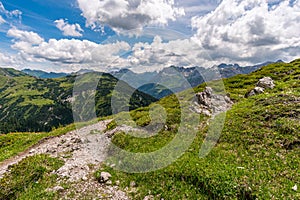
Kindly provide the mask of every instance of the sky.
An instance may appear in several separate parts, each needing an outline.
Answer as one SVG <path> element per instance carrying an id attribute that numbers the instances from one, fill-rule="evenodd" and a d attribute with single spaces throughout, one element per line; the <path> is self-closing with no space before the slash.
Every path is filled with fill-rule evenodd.
<path id="1" fill-rule="evenodd" d="M 98 71 L 110 71 L 122 68 L 128 68 L 136 72 L 155 71 L 173 65 L 186 67 L 197 66 L 209 67 L 222 63 L 235 63 L 245 66 L 257 64 L 269 61 L 283 60 L 287 62 L 300 57 L 300 0 L 139 0 L 66 0 L 62 1 L 50 0 L 0 0 L 0 67 L 12 67 L 18 69 L 23 69 L 27 68 L 58 72 L 74 72 L 83 69 L 90 69 Z"/>

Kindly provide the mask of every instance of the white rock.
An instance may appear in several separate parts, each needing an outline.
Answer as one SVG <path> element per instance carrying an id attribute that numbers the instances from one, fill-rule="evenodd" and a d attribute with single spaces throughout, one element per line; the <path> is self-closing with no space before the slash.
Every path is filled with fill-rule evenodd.
<path id="1" fill-rule="evenodd" d="M 258 94 L 264 93 L 264 88 L 260 87 L 255 87 L 254 90 L 255 93 Z"/>
<path id="2" fill-rule="evenodd" d="M 101 172 L 99 180 L 100 183 L 104 183 L 108 181 L 111 177 L 111 174 L 107 172 Z"/>
<path id="3" fill-rule="evenodd" d="M 256 85 L 259 87 L 261 87 L 265 89 L 273 89 L 275 87 L 274 80 L 273 82 L 272 78 L 268 77 L 263 77 L 265 78 L 260 79 Z"/>
<path id="4" fill-rule="evenodd" d="M 143 200 L 154 200 L 154 196 L 152 195 L 147 195 L 149 196 L 145 196 Z"/>
<path id="5" fill-rule="evenodd" d="M 36 150 L 35 149 L 31 149 L 29 152 L 29 154 L 32 154 L 36 152 Z"/>
<path id="6" fill-rule="evenodd" d="M 298 190 L 297 185 L 296 185 L 291 188 L 295 191 L 297 191 Z"/>
<path id="7" fill-rule="evenodd" d="M 137 184 L 133 181 L 130 182 L 130 187 L 135 187 L 136 185 Z"/>
<path id="8" fill-rule="evenodd" d="M 106 185 L 112 185 L 112 181 L 110 180 L 109 179 L 106 183 Z"/>
<path id="9" fill-rule="evenodd" d="M 65 189 L 63 187 L 59 186 L 55 186 L 54 188 L 49 188 L 45 190 L 48 192 L 61 192 Z"/>

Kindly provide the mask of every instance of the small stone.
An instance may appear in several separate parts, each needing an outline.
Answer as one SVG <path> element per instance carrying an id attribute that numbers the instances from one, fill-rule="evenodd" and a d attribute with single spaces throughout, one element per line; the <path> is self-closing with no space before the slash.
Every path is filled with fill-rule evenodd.
<path id="1" fill-rule="evenodd" d="M 120 181 L 118 180 L 114 183 L 118 186 L 120 185 Z"/>
<path id="2" fill-rule="evenodd" d="M 73 138 L 74 143 L 82 143 L 82 140 L 79 138 Z"/>
<path id="3" fill-rule="evenodd" d="M 107 172 L 101 172 L 100 177 L 99 176 L 98 180 L 100 183 L 104 183 L 108 181 L 111 177 L 111 174 Z"/>
<path id="4" fill-rule="evenodd" d="M 60 186 L 57 186 L 53 188 L 53 191 L 58 192 L 60 192 L 64 190 L 64 188 Z"/>
<path id="5" fill-rule="evenodd" d="M 35 149 L 31 149 L 29 152 L 29 154 L 32 154 L 36 152 L 36 150 Z"/>
<path id="6" fill-rule="evenodd" d="M 145 196 L 143 200 L 154 200 L 154 196 L 152 195 L 147 195 L 149 196 Z"/>
<path id="7" fill-rule="evenodd" d="M 117 165 L 113 164 L 109 166 L 111 167 L 112 168 L 113 168 Z"/>
<path id="8" fill-rule="evenodd" d="M 255 93 L 258 94 L 264 93 L 264 88 L 260 87 L 255 87 L 254 90 Z"/>
<path id="9" fill-rule="evenodd" d="M 109 179 L 106 183 L 106 185 L 112 185 L 112 181 L 110 180 Z"/>
<path id="10" fill-rule="evenodd" d="M 259 94 L 264 93 L 264 91 L 265 89 L 261 87 L 255 87 L 254 89 L 249 92 L 245 95 L 246 98 L 249 97 Z"/>
<path id="11" fill-rule="evenodd" d="M 296 185 L 292 187 L 292 190 L 297 191 L 298 190 L 297 185 Z"/>
<path id="12" fill-rule="evenodd" d="M 136 185 L 137 184 L 133 181 L 130 182 L 130 187 L 135 187 Z"/>
<path id="13" fill-rule="evenodd" d="M 61 192 L 65 189 L 63 187 L 59 186 L 55 186 L 54 188 L 50 188 L 46 189 L 46 192 Z"/>

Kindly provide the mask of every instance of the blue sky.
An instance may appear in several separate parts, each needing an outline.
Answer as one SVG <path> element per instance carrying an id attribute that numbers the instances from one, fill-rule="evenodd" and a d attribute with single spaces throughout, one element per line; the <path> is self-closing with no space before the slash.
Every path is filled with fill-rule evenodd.
<path id="1" fill-rule="evenodd" d="M 65 0 L 60 2 L 53 0 L 0 0 L 0 67 L 13 67 L 17 69 L 31 68 L 49 71 L 62 71 L 69 72 L 83 69 L 92 69 L 102 71 L 108 71 L 112 69 L 127 67 L 137 72 L 159 70 L 172 64 L 187 67 L 197 65 L 208 67 L 223 62 L 248 65 L 281 59 L 287 62 L 300 56 L 299 44 L 300 8 L 299 0 L 288 1 L 268 0 L 202 0 L 151 0 L 147 1 L 135 0 Z"/>
<path id="2" fill-rule="evenodd" d="M 115 33 L 107 27 L 105 35 L 102 35 L 97 32 L 93 31 L 89 28 L 85 28 L 85 19 L 81 16 L 81 12 L 74 0 L 66 0 L 59 2 L 52 0 L 38 1 L 40 0 L 13 0 L 11 1 L 2 1 L 5 8 L 10 11 L 15 10 L 20 10 L 22 13 L 22 19 L 21 23 L 15 22 L 14 25 L 18 27 L 22 27 L 23 30 L 33 31 L 44 37 L 46 39 L 57 38 L 55 39 L 68 38 L 72 38 L 72 36 L 67 37 L 63 35 L 61 31 L 55 25 L 54 21 L 60 19 L 68 19 L 70 24 L 79 23 L 84 30 L 84 36 L 80 39 L 86 39 L 97 42 L 101 42 L 106 39 L 110 35 Z M 1 35 L 6 42 L 10 43 L 11 38 L 6 37 L 6 33 L 2 33 Z"/>

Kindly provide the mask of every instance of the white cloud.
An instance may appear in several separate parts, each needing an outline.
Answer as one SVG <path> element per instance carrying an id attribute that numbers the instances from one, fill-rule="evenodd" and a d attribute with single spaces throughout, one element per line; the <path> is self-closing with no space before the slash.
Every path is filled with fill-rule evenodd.
<path id="1" fill-rule="evenodd" d="M 0 52 L 0 65 L 3 66 L 11 63 L 12 61 L 11 57 L 8 56 L 3 54 L 3 53 Z"/>
<path id="2" fill-rule="evenodd" d="M 136 34 L 145 26 L 150 25 L 167 25 L 169 21 L 175 21 L 177 17 L 184 15 L 184 11 L 183 8 L 177 8 L 173 0 L 106 0 L 77 0 L 83 16 L 86 18 L 86 25 L 95 28 L 99 26 L 103 28 L 104 25 L 108 25 L 115 31 L 119 33 L 123 33 L 125 32 L 129 34 L 133 33 Z"/>
<path id="3" fill-rule="evenodd" d="M 270 4 L 265 0 L 249 0 L 245 1 L 237 0 L 223 0 L 221 4 L 212 12 L 202 17 L 194 17 L 192 20 L 192 26 L 198 31 L 194 37 L 206 50 L 211 56 L 213 60 L 237 62 L 243 62 L 255 63 L 278 59 L 292 60 L 300 55 L 300 38 L 299 34 L 300 30 L 300 1 L 297 0 L 291 5 L 288 0 L 282 1 L 278 4 Z"/>
<path id="4" fill-rule="evenodd" d="M 193 37 L 186 39 L 175 39 L 171 37 L 167 40 L 163 40 L 162 37 L 156 36 L 153 41 L 148 43 L 142 42 L 135 43 L 132 47 L 127 42 L 113 42 L 106 44 L 99 44 L 86 40 L 70 39 L 63 39 L 59 40 L 53 39 L 46 41 L 37 34 L 33 32 L 22 31 L 14 28 L 8 31 L 7 35 L 14 37 L 12 48 L 18 51 L 20 56 L 27 62 L 35 62 L 42 63 L 46 61 L 60 66 L 60 70 L 68 71 L 72 70 L 74 71 L 84 68 L 98 70 L 110 70 L 110 68 L 118 68 L 129 67 L 134 71 L 138 72 L 158 70 L 171 65 L 184 66 L 193 66 L 195 65 L 209 67 L 222 62 L 229 63 L 238 63 L 242 65 L 260 63 L 270 60 L 273 61 L 278 59 L 289 60 L 299 57 L 300 53 L 300 40 L 299 36 L 300 28 L 300 4 L 298 0 L 291 4 L 287 1 L 282 2 L 271 6 L 265 0 L 250 0 L 246 1 L 236 0 L 224 0 L 215 10 L 201 17 L 194 17 L 192 21 L 193 26 L 197 32 Z M 109 9 L 107 11 L 107 19 L 116 19 L 129 10 L 123 10 L 124 5 L 128 6 L 128 2 L 124 0 L 119 6 L 115 7 L 116 13 L 110 13 Z M 127 27 L 121 27 L 119 23 L 115 28 L 124 31 Z M 167 30 L 164 29 L 164 35 L 172 36 L 173 34 Z M 124 57 L 120 56 L 123 52 L 133 51 L 131 54 L 126 54 Z M 95 11 L 94 16 L 100 16 L 97 9 L 92 9 Z M 90 23 L 98 23 L 98 17 Z M 142 1 L 137 0 L 137 8 Z M 144 22 L 135 26 L 145 26 Z M 103 0 L 102 4 L 109 1 Z M 91 7 L 95 6 L 91 1 Z M 135 38 L 131 38 L 133 44 Z M 105 9 L 110 7 L 106 4 Z M 156 14 L 148 13 L 151 16 Z M 158 36 L 161 32 L 157 31 Z M 132 5 L 134 1 L 130 1 Z M 151 20 L 146 22 L 149 24 Z M 137 41 L 140 41 L 137 36 Z"/>
<path id="5" fill-rule="evenodd" d="M 125 42 L 117 42 L 103 45 L 92 42 L 87 40 L 67 39 L 62 39 L 58 40 L 54 39 L 51 39 L 47 42 L 37 34 L 33 32 L 24 31 L 13 28 L 8 31 L 8 35 L 15 38 L 12 48 L 18 51 L 20 56 L 27 62 L 43 62 L 47 61 L 58 64 L 61 64 L 66 66 L 79 65 L 90 67 L 97 66 L 102 69 L 112 64 L 115 60 L 119 60 L 119 56 L 120 52 L 125 51 L 130 51 L 130 46 Z"/>
<path id="6" fill-rule="evenodd" d="M 23 31 L 19 30 L 15 27 L 12 28 L 7 31 L 7 35 L 23 42 L 34 45 L 42 43 L 45 40 L 38 35 L 38 34 L 31 31 L 30 32 L 26 31 Z"/>
<path id="7" fill-rule="evenodd" d="M 18 57 L 17 55 L 14 55 L 3 53 L 0 52 L 0 67 L 13 67 L 11 66 L 18 68 L 22 63 L 22 62 Z"/>
<path id="8" fill-rule="evenodd" d="M 56 27 L 64 33 L 62 34 L 66 36 L 81 37 L 82 35 L 83 29 L 81 28 L 79 24 L 75 23 L 77 24 L 70 24 L 66 21 L 63 20 L 65 19 L 60 19 L 55 21 Z"/>
<path id="9" fill-rule="evenodd" d="M 165 42 L 158 36 L 155 37 L 152 43 L 137 43 L 132 47 L 127 43 L 122 41 L 105 44 L 98 44 L 87 40 L 69 39 L 59 39 L 61 40 L 51 39 L 47 42 L 37 34 L 33 32 L 24 31 L 14 28 L 8 31 L 8 35 L 14 38 L 12 48 L 18 51 L 21 58 L 26 62 L 44 63 L 45 61 L 59 65 L 67 71 L 71 69 L 75 70 L 80 68 L 86 68 L 90 69 L 108 71 L 113 68 L 129 67 L 136 71 L 149 71 L 158 70 L 171 65 L 177 65 L 184 66 L 195 65 L 201 52 L 200 46 L 194 43 L 190 39 L 180 40 L 174 40 L 169 42 Z M 122 53 L 126 53 L 132 51 L 133 53 L 128 56 L 122 57 Z"/>
<path id="10" fill-rule="evenodd" d="M 202 63 L 210 59 L 205 53 L 201 47 L 196 43 L 190 39 L 180 39 L 174 40 L 167 42 L 163 42 L 159 36 L 156 36 L 152 43 L 137 43 L 133 46 L 132 51 L 132 55 L 128 57 L 126 65 L 134 71 L 138 72 L 149 71 L 157 71 L 169 66 L 173 65 L 178 66 L 184 66 L 189 67 L 199 65 L 197 66 L 202 66 Z M 212 64 L 212 62 L 209 63 Z"/>
<path id="11" fill-rule="evenodd" d="M 18 17 L 16 18 L 21 18 L 22 12 L 18 10 L 9 11 L 5 9 L 5 8 L 1 1 L 0 2 L 0 13 L 4 15 L 5 17 L 9 18 Z"/>
<path id="12" fill-rule="evenodd" d="M 0 14 L 0 25 L 4 23 L 6 23 L 6 22 Z"/>

